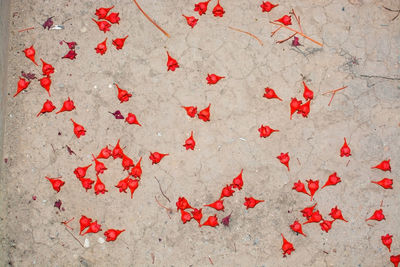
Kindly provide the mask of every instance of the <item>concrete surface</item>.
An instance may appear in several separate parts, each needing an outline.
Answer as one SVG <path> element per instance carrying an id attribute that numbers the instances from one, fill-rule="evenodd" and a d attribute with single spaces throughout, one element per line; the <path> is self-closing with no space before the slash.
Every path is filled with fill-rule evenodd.
<path id="1" fill-rule="evenodd" d="M 8 40 L 9 8 L 10 1 L 6 0 L 0 0 L 0 64 L 0 159 L 4 159 L 3 158 L 3 148 L 5 116 L 6 105 L 7 83 L 7 70 Z M 0 214 L 5 214 L 5 198 L 4 194 L 5 190 L 0 190 Z M 0 184 L 4 185 L 6 183 L 4 175 L 5 173 L 5 168 L 4 161 L 2 160 L 0 162 Z M 4 259 L 5 257 L 4 250 L 0 250 L 0 258 Z M 0 222 L 1 227 L 3 222 Z"/>
<path id="2" fill-rule="evenodd" d="M 11 2 L 7 111 L 4 151 L 6 179 L 0 188 L 6 195 L 7 212 L 0 215 L 4 224 L 1 236 L 2 250 L 7 253 L 1 265 L 30 266 L 106 266 L 117 262 L 121 266 L 284 266 L 390 266 L 389 253 L 379 238 L 388 232 L 393 235 L 392 254 L 400 254 L 399 204 L 400 147 L 399 130 L 400 114 L 399 65 L 400 19 L 390 21 L 396 14 L 383 8 L 399 9 L 398 0 L 375 1 L 371 0 L 279 1 L 280 5 L 269 14 L 260 12 L 261 1 L 220 1 L 226 12 L 223 18 L 215 18 L 211 12 L 217 0 L 211 0 L 207 14 L 200 17 L 192 11 L 196 1 L 140 1 L 144 10 L 172 36 L 168 39 L 148 21 L 131 1 L 49 1 L 16 1 Z M 86 193 L 73 173 L 74 168 L 91 163 L 91 153 L 96 154 L 107 144 L 115 145 L 119 138 L 128 155 L 136 162 L 142 157 L 143 177 L 133 199 L 113 187 L 125 176 L 119 161 L 104 160 L 108 170 L 101 177 L 109 192 L 97 197 L 92 190 Z M 217 213 L 219 219 L 232 212 L 230 227 L 200 228 L 193 222 L 183 225 L 174 206 L 179 196 L 185 196 L 192 205 L 199 208 L 218 199 L 222 188 L 244 168 L 244 189 L 225 201 L 225 213 L 204 208 L 204 217 Z M 27 91 L 12 99 L 21 70 L 32 71 L 40 78 L 40 69 L 27 60 L 21 51 L 33 44 L 37 54 L 55 67 L 51 99 L 58 109 L 68 96 L 75 101 L 76 111 L 36 116 L 48 96 L 35 80 Z M 270 33 L 276 28 L 267 22 L 288 13 L 293 7 L 301 19 L 304 32 L 324 45 L 322 49 L 301 37 L 302 47 L 292 48 L 289 42 L 276 45 L 276 41 L 291 34 L 283 29 L 271 39 Z M 300 210 L 317 202 L 321 214 L 328 219 L 331 208 L 337 205 L 349 223 L 335 222 L 329 233 L 322 232 L 318 224 L 303 225 L 307 237 L 298 236 L 288 228 L 296 218 L 304 222 Z M 80 237 L 78 220 L 82 214 L 98 220 L 104 230 L 108 228 L 127 229 L 115 242 L 98 243 L 104 232 Z M 296 180 L 319 179 L 322 185 L 333 171 L 343 179 L 340 184 L 318 191 L 313 202 L 306 196 L 291 190 Z M 290 97 L 302 98 L 302 79 L 315 93 L 308 119 L 296 115 L 289 121 Z M 104 35 L 91 20 L 97 7 L 113 5 L 122 20 Z M 211 102 L 211 121 L 207 123 L 187 117 L 180 105 L 194 105 L 204 109 Z M 108 36 L 109 40 L 130 34 L 122 50 L 116 51 L 110 44 L 104 57 L 95 53 L 94 48 Z M 143 126 L 129 125 L 108 114 L 117 110 L 135 113 Z M 78 42 L 77 60 L 60 59 L 68 50 L 61 40 Z M 128 103 L 119 104 L 113 82 L 134 94 Z M 63 30 L 43 30 L 40 25 L 51 15 L 57 25 L 68 19 Z M 394 179 L 394 189 L 387 191 L 369 182 L 385 177 Z M 88 239 L 90 246 L 84 249 L 60 223 L 74 217 L 72 233 L 83 243 Z M 262 123 L 280 131 L 265 139 L 259 138 L 257 130 Z M 385 173 L 369 168 L 387 158 L 391 159 L 392 173 Z M 178 61 L 181 67 L 174 72 L 166 72 L 166 50 Z M 45 178 L 62 176 L 66 184 L 57 194 Z M 79 139 L 74 136 L 70 117 L 85 126 L 87 134 Z M 296 249 L 290 256 L 282 257 L 282 232 Z M 253 209 L 246 210 L 243 204 L 245 195 L 266 200 Z M 148 158 L 150 150 L 170 154 L 157 165 L 152 165 Z M 365 223 L 365 219 L 382 206 L 386 221 Z M 266 86 L 274 88 L 283 101 L 264 99 L 262 95 Z M 290 173 L 276 158 L 282 151 L 291 153 Z M 340 158 L 339 151 L 345 136 L 352 150 L 351 158 Z M 196 143 L 195 151 L 186 151 L 182 145 L 193 129 Z M 206 84 L 207 72 L 227 77 L 212 87 Z M 264 47 L 248 35 L 230 30 L 228 25 L 256 34 L 263 41 Z M 201 18 L 193 30 L 187 25 L 181 13 Z M 330 96 L 322 93 L 345 85 L 349 87 L 336 94 L 330 107 Z M 155 202 L 155 197 L 164 205 L 174 210 L 170 215 Z M 164 198 L 154 177 L 158 178 L 171 203 Z M 62 199 L 64 211 L 54 208 L 54 201 Z M 65 145 L 70 146 L 77 155 L 69 155 Z M 33 26 L 34 30 L 18 33 L 18 30 Z M 95 178 L 94 170 L 90 169 L 87 177 Z"/>

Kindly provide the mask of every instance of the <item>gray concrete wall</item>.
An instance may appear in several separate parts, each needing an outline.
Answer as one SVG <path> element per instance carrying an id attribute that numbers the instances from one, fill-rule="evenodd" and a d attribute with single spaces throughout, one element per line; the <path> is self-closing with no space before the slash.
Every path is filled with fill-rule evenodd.
<path id="1" fill-rule="evenodd" d="M 8 34 L 9 8 L 10 0 L 0 0 L 0 157 L 1 161 L 0 168 L 3 169 L 1 166 L 3 165 L 3 154 L 4 120 L 6 104 L 6 90 L 7 68 Z"/>

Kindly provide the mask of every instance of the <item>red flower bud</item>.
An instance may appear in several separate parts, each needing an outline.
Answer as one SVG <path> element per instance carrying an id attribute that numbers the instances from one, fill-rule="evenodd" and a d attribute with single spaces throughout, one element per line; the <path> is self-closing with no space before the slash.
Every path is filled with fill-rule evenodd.
<path id="1" fill-rule="evenodd" d="M 233 195 L 234 194 L 234 190 L 232 190 L 232 185 L 226 185 L 222 190 L 220 198 L 221 199 L 225 197 L 229 197 Z"/>
<path id="2" fill-rule="evenodd" d="M 268 99 L 272 99 L 275 98 L 281 101 L 282 101 L 282 99 L 276 95 L 275 91 L 271 88 L 267 87 L 266 89 L 265 87 L 265 92 L 263 96 L 264 97 Z"/>
<path id="3" fill-rule="evenodd" d="M 20 78 L 17 85 L 18 86 L 17 91 L 14 95 L 13 97 L 17 96 L 20 92 L 24 90 L 29 86 L 30 82 L 26 81 L 25 79 L 20 77 Z"/>
<path id="4" fill-rule="evenodd" d="M 104 163 L 101 162 L 96 159 L 92 153 L 92 156 L 95 162 L 95 165 L 96 175 L 104 173 L 105 169 L 106 171 L 107 169 L 104 164 Z"/>
<path id="5" fill-rule="evenodd" d="M 340 220 L 344 220 L 342 221 L 349 222 L 343 218 L 341 210 L 336 207 L 338 206 L 335 206 L 335 207 L 331 209 L 331 213 L 328 214 L 335 220 L 339 219 Z"/>
<path id="6" fill-rule="evenodd" d="M 71 111 L 75 109 L 74 103 L 68 96 L 68 100 L 64 101 L 62 108 L 57 112 L 56 113 L 56 114 L 67 111 Z"/>
<path id="7" fill-rule="evenodd" d="M 170 155 L 168 154 L 164 154 L 157 152 L 151 153 L 150 151 L 150 155 L 149 158 L 152 162 L 152 166 L 154 164 L 158 164 L 162 159 L 164 157 Z"/>
<path id="8" fill-rule="evenodd" d="M 86 175 L 87 169 L 93 165 L 91 164 L 89 165 L 88 165 L 84 167 L 77 167 L 74 171 L 74 173 L 78 179 L 81 178 L 85 177 Z"/>
<path id="9" fill-rule="evenodd" d="M 233 188 L 239 188 L 237 189 L 241 190 L 243 186 L 243 178 L 242 180 L 243 168 L 240 173 L 237 177 L 233 179 L 232 184 Z"/>
<path id="10" fill-rule="evenodd" d="M 78 124 L 74 121 L 71 119 L 69 119 L 73 122 L 74 128 L 74 133 L 78 139 L 79 138 L 82 136 L 85 135 L 86 131 L 83 126 Z"/>
<path id="11" fill-rule="evenodd" d="M 193 218 L 194 219 L 198 222 L 200 228 L 200 224 L 202 217 L 202 209 L 199 210 L 195 208 L 193 209 L 195 210 L 191 211 Z"/>
<path id="12" fill-rule="evenodd" d="M 118 90 L 118 99 L 120 100 L 120 104 L 121 103 L 129 101 L 129 99 L 132 95 L 133 94 L 129 94 L 126 90 L 122 89 L 118 86 L 119 85 L 115 83 L 116 86 Z"/>
<path id="13" fill-rule="evenodd" d="M 324 221 L 320 223 L 321 229 L 326 232 L 327 232 L 331 229 L 332 225 L 332 224 L 334 221 L 335 220 L 331 221 L 323 220 Z"/>
<path id="14" fill-rule="evenodd" d="M 114 187 L 118 188 L 120 193 L 122 192 L 127 193 L 126 191 L 128 188 L 129 176 L 124 179 L 119 181 L 117 185 Z"/>
<path id="15" fill-rule="evenodd" d="M 122 148 L 120 146 L 120 140 L 118 139 L 117 143 L 112 152 L 112 155 L 114 159 L 119 158 L 121 158 L 122 159 L 124 154 Z"/>
<path id="16" fill-rule="evenodd" d="M 297 183 L 295 182 L 293 187 L 292 189 L 297 191 L 298 192 L 303 193 L 307 195 L 310 195 L 306 190 L 304 183 L 302 183 L 299 179 Z"/>
<path id="17" fill-rule="evenodd" d="M 220 5 L 219 0 L 218 0 L 217 4 L 213 9 L 213 13 L 215 17 L 223 17 L 223 15 L 225 12 L 222 6 Z"/>
<path id="18" fill-rule="evenodd" d="M 209 218 L 200 226 L 206 226 L 215 227 L 219 225 L 218 220 L 216 214 L 213 216 L 209 216 Z"/>
<path id="19" fill-rule="evenodd" d="M 108 147 L 107 145 L 105 148 L 104 146 L 103 150 L 102 148 L 98 156 L 97 155 L 97 159 L 103 158 L 104 159 L 108 159 L 111 155 L 112 152 L 111 151 Z"/>
<path id="20" fill-rule="evenodd" d="M 114 24 L 119 24 L 120 16 L 119 18 L 119 13 L 116 13 L 114 12 L 112 13 L 105 18 L 107 20 L 111 23 Z"/>
<path id="21" fill-rule="evenodd" d="M 313 206 L 304 208 L 301 212 L 302 212 L 304 218 L 305 216 L 308 220 L 310 218 L 316 205 L 318 204 L 316 202 Z"/>
<path id="22" fill-rule="evenodd" d="M 284 234 L 281 234 L 283 241 L 282 248 L 284 257 L 286 254 L 290 255 L 294 250 L 295 252 L 295 250 L 292 243 L 288 242 L 283 235 Z"/>
<path id="23" fill-rule="evenodd" d="M 95 194 L 97 195 L 101 193 L 102 194 L 106 194 L 104 193 L 109 191 L 107 190 L 106 189 L 104 183 L 100 180 L 99 176 L 96 174 L 97 179 L 95 184 L 94 187 Z"/>
<path id="24" fill-rule="evenodd" d="M 175 71 L 176 68 L 179 68 L 179 65 L 177 61 L 173 58 L 172 58 L 168 52 L 167 50 L 167 57 L 168 55 L 167 64 L 167 71 L 172 70 L 170 71 Z"/>
<path id="25" fill-rule="evenodd" d="M 192 217 L 190 213 L 183 210 L 181 210 L 181 219 L 183 223 L 184 224 L 192 219 Z"/>
<path id="26" fill-rule="evenodd" d="M 207 107 L 199 112 L 198 114 L 198 118 L 204 121 L 205 122 L 209 121 L 210 119 L 210 108 L 211 104 L 209 104 L 208 107 Z"/>
<path id="27" fill-rule="evenodd" d="M 87 217 L 83 215 L 82 214 L 80 221 L 79 220 L 80 224 L 80 235 L 82 235 L 82 231 L 88 227 L 89 227 L 92 222 L 92 219 Z"/>
<path id="28" fill-rule="evenodd" d="M 107 243 L 108 242 L 113 241 L 115 241 L 120 234 L 125 231 L 125 229 L 121 230 L 112 229 L 108 229 L 104 234 L 106 238 Z"/>
<path id="29" fill-rule="evenodd" d="M 264 202 L 264 200 L 259 200 L 255 199 L 252 197 L 249 198 L 245 197 L 245 201 L 244 204 L 246 207 L 246 209 L 253 208 L 259 203 L 262 202 Z"/>
<path id="30" fill-rule="evenodd" d="M 65 184 L 65 182 L 59 179 L 54 178 L 50 178 L 46 176 L 45 178 L 50 182 L 54 190 L 58 193 L 63 185 Z"/>
<path id="31" fill-rule="evenodd" d="M 105 19 L 109 11 L 115 7 L 113 6 L 109 8 L 100 7 L 102 8 L 96 9 L 96 11 L 95 15 L 98 16 L 99 21 L 101 19 Z"/>
<path id="32" fill-rule="evenodd" d="M 292 115 L 297 111 L 298 111 L 301 105 L 302 105 L 302 101 L 300 100 L 295 99 L 297 98 L 293 98 L 291 99 L 290 108 L 291 110 L 290 119 L 292 119 Z"/>
<path id="33" fill-rule="evenodd" d="M 291 226 L 290 224 L 290 228 L 295 232 L 304 235 L 302 236 L 307 236 L 303 233 L 302 229 L 302 225 L 296 220 Z"/>
<path id="34" fill-rule="evenodd" d="M 385 245 L 388 249 L 390 253 L 391 251 L 392 237 L 394 236 L 387 234 L 385 235 L 387 236 L 381 236 L 381 240 L 383 245 Z"/>
<path id="35" fill-rule="evenodd" d="M 288 152 L 286 153 L 282 153 L 278 156 L 277 157 L 280 161 L 281 163 L 287 167 L 288 171 L 290 171 L 289 165 L 290 157 L 288 153 L 290 153 Z"/>
<path id="36" fill-rule="evenodd" d="M 385 178 L 380 181 L 371 181 L 371 182 L 379 185 L 386 189 L 393 189 L 392 184 L 393 186 L 393 180 L 391 179 Z"/>
<path id="37" fill-rule="evenodd" d="M 218 76 L 214 74 L 208 74 L 207 78 L 206 76 L 207 83 L 211 85 L 211 84 L 215 84 L 221 79 L 226 78 L 223 76 Z"/>
<path id="38" fill-rule="evenodd" d="M 42 60 L 44 59 L 40 59 L 42 63 L 42 69 L 43 75 L 48 76 L 50 76 L 50 74 L 54 73 L 54 68 L 53 66 L 49 64 L 44 61 Z"/>
<path id="39" fill-rule="evenodd" d="M 273 8 L 278 6 L 280 4 L 273 5 L 275 4 L 273 4 L 268 1 L 267 2 L 263 2 L 260 6 L 262 8 L 262 12 L 270 12 Z"/>
<path id="40" fill-rule="evenodd" d="M 193 138 L 193 131 L 191 131 L 191 136 L 187 139 L 186 140 L 184 145 L 183 146 L 187 149 L 185 150 L 190 150 L 188 149 L 194 150 L 195 144 L 196 144 L 194 139 Z"/>
<path id="41" fill-rule="evenodd" d="M 33 46 L 33 44 L 31 47 L 27 48 L 22 52 L 24 52 L 26 57 L 30 59 L 37 67 L 38 65 L 35 60 L 35 50 Z"/>
<path id="42" fill-rule="evenodd" d="M 195 5 L 194 11 L 198 11 L 200 16 L 204 14 L 206 14 L 208 3 L 212 0 L 210 0 L 203 2 L 198 2 L 200 3 L 196 4 Z"/>
<path id="43" fill-rule="evenodd" d="M 351 156 L 351 150 L 347 143 L 346 138 L 344 138 L 344 143 L 341 149 L 340 150 L 340 156 L 343 157 L 343 156 L 347 157 Z"/>
<path id="44" fill-rule="evenodd" d="M 131 199 L 133 199 L 133 195 L 135 191 L 138 187 L 139 185 L 139 181 L 136 179 L 130 179 L 129 177 L 128 182 L 128 186 L 130 190 L 131 194 Z"/>
<path id="45" fill-rule="evenodd" d="M 142 174 L 142 170 L 140 165 L 142 157 L 141 156 L 138 162 L 131 170 L 130 175 L 136 178 L 139 178 L 140 179 Z"/>
<path id="46" fill-rule="evenodd" d="M 92 184 L 95 182 L 89 178 L 77 178 L 79 179 L 81 183 L 83 188 L 85 188 L 86 191 L 92 188 Z"/>
<path id="47" fill-rule="evenodd" d="M 189 106 L 185 107 L 186 106 L 180 106 L 185 109 L 188 116 L 194 118 L 197 113 L 197 107 L 193 106 Z"/>
<path id="48" fill-rule="evenodd" d="M 112 44 L 115 46 L 117 50 L 119 50 L 123 48 L 125 41 L 128 37 L 128 35 L 122 38 L 119 38 L 112 40 Z"/>
<path id="49" fill-rule="evenodd" d="M 107 51 L 107 47 L 106 43 L 108 38 L 106 38 L 103 42 L 99 43 L 95 49 L 96 53 L 100 53 L 98 54 L 104 55 L 106 52 Z"/>
<path id="50" fill-rule="evenodd" d="M 316 212 L 313 212 L 308 220 L 309 221 L 304 222 L 303 225 L 305 224 L 312 223 L 317 223 L 321 221 L 322 220 L 324 219 L 322 217 L 318 210 L 314 211 Z"/>
<path id="51" fill-rule="evenodd" d="M 327 186 L 335 185 L 340 182 L 341 182 L 341 178 L 337 176 L 337 174 L 335 171 L 334 173 L 330 175 L 327 181 L 323 187 L 320 189 L 322 189 Z"/>
<path id="52" fill-rule="evenodd" d="M 198 20 L 199 19 L 197 19 L 193 16 L 186 16 L 182 14 L 183 18 L 184 16 L 186 20 L 188 25 L 192 28 L 197 24 Z"/>
<path id="53" fill-rule="evenodd" d="M 307 100 L 312 100 L 314 95 L 313 91 L 308 88 L 304 81 L 303 82 L 304 89 L 303 96 L 307 102 Z"/>
<path id="54" fill-rule="evenodd" d="M 98 26 L 99 30 L 104 32 L 105 34 L 108 30 L 109 31 L 111 30 L 109 29 L 111 25 L 111 24 L 106 21 L 97 21 L 92 18 L 92 19 Z"/>
<path id="55" fill-rule="evenodd" d="M 81 235 L 84 235 L 88 233 L 96 233 L 103 230 L 101 228 L 101 225 L 98 224 L 96 220 L 95 222 L 91 222 L 89 226 L 89 229 L 83 234 Z"/>
<path id="56" fill-rule="evenodd" d="M 390 159 L 386 160 L 383 161 L 379 164 L 373 167 L 371 167 L 372 169 L 375 168 L 379 169 L 383 171 L 387 171 L 391 172 Z"/>
<path id="57" fill-rule="evenodd" d="M 279 132 L 279 130 L 277 130 L 273 129 L 268 126 L 265 126 L 261 125 L 261 126 L 258 130 L 260 134 L 260 137 L 263 138 L 269 137 L 273 132 Z"/>
<path id="58" fill-rule="evenodd" d="M 277 21 L 287 26 L 290 25 L 292 25 L 291 20 L 291 16 L 285 15 L 284 16 L 277 20 L 274 21 Z"/>
<path id="59" fill-rule="evenodd" d="M 385 220 L 385 215 L 384 217 L 383 210 L 381 209 L 377 210 L 376 209 L 374 213 L 370 218 L 366 219 L 366 221 L 371 220 L 376 220 L 378 221 Z"/>
<path id="60" fill-rule="evenodd" d="M 218 200 L 213 203 L 207 205 L 203 205 L 206 206 L 216 209 L 218 211 L 222 210 L 223 212 L 224 210 L 223 200 L 219 199 L 221 200 Z"/>
<path id="61" fill-rule="evenodd" d="M 311 179 L 306 181 L 308 182 L 308 189 L 310 190 L 311 202 L 313 199 L 313 197 L 315 193 L 319 188 L 319 180 L 314 181 Z"/>
<path id="62" fill-rule="evenodd" d="M 49 112 L 52 112 L 55 108 L 56 110 L 56 108 L 50 100 L 46 100 L 46 101 L 43 105 L 42 109 L 41 110 L 37 115 L 37 117 L 41 114 Z"/>
<path id="63" fill-rule="evenodd" d="M 189 204 L 185 197 L 179 197 L 177 203 L 176 201 L 177 210 L 193 209 Z"/>

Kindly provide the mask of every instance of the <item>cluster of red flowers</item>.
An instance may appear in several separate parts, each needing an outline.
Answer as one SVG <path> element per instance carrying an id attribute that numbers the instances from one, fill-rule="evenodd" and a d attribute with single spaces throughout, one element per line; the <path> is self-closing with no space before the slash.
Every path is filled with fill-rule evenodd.
<path id="1" fill-rule="evenodd" d="M 177 210 L 180 210 L 181 214 L 181 219 L 184 224 L 192 219 L 197 220 L 199 227 L 204 226 L 208 226 L 215 227 L 219 225 L 217 215 L 215 214 L 209 217 L 205 222 L 201 223 L 201 220 L 203 216 L 202 212 L 202 208 L 198 209 L 194 208 L 190 205 L 185 197 L 179 197 L 178 201 L 176 202 Z M 240 173 L 236 178 L 234 178 L 231 184 L 224 187 L 221 192 L 219 199 L 212 203 L 204 205 L 204 206 L 212 208 L 218 211 L 224 211 L 224 198 L 227 198 L 233 196 L 235 188 L 241 190 L 243 186 L 243 169 Z M 244 207 L 245 205 L 247 210 L 249 208 L 253 208 L 259 203 L 265 200 L 258 200 L 251 197 L 245 197 Z M 193 210 L 190 213 L 185 210 L 189 209 Z"/>
<path id="2" fill-rule="evenodd" d="M 100 7 L 102 8 L 97 9 L 95 14 L 98 18 L 98 20 L 92 19 L 97 25 L 100 31 L 102 31 L 105 33 L 110 30 L 111 24 L 109 23 L 115 24 L 119 24 L 120 16 L 119 18 L 119 13 L 113 12 L 109 14 L 108 14 L 110 10 L 114 8 L 114 6 L 113 6 L 109 8 Z M 124 36 L 126 37 L 118 38 L 112 40 L 112 43 L 115 47 L 118 50 L 122 49 L 126 40 L 128 37 L 128 35 Z M 107 49 L 107 37 L 103 42 L 99 43 L 95 49 L 96 53 L 100 53 L 98 54 L 103 55 L 106 53 Z"/>
<path id="3" fill-rule="evenodd" d="M 101 226 L 101 225 L 97 223 L 97 221 L 98 220 L 94 221 L 92 219 L 82 215 L 79 222 L 80 224 L 80 235 L 84 235 L 90 233 L 96 233 L 102 231 Z M 103 233 L 106 238 L 106 242 L 115 241 L 120 234 L 125 231 L 125 229 L 121 230 L 113 229 L 109 229 Z M 86 229 L 87 228 L 88 228 L 86 232 L 82 234 L 82 231 Z"/>

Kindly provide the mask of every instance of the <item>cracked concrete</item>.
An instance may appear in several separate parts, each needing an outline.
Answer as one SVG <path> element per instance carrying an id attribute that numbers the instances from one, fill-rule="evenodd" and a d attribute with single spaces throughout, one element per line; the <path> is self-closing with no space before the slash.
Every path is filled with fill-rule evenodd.
<path id="1" fill-rule="evenodd" d="M 258 266 L 391 266 L 387 249 L 380 243 L 381 234 L 393 234 L 392 254 L 400 254 L 399 206 L 400 104 L 399 63 L 400 19 L 390 21 L 396 14 L 381 7 L 400 8 L 395 0 L 283 1 L 270 13 L 262 13 L 258 2 L 240 0 L 220 2 L 226 12 L 223 18 L 216 18 L 210 13 L 217 0 L 211 0 L 206 16 L 193 13 L 194 1 L 140 1 L 141 7 L 172 36 L 168 39 L 148 22 L 131 1 L 65 1 L 56 4 L 51 0 L 11 2 L 6 120 L 3 153 L 8 162 L 2 165 L 2 191 L 7 209 L 1 215 L 1 249 L 5 254 L 0 265 L 31 266 L 106 266 L 117 262 L 121 266 L 167 266 L 200 266 L 213 265 Z M 133 199 L 117 191 L 114 185 L 125 176 L 118 161 L 104 161 L 109 170 L 101 178 L 110 192 L 98 196 L 83 190 L 73 174 L 75 167 L 90 164 L 91 156 L 107 144 L 114 145 L 118 139 L 135 162 L 142 156 L 143 177 Z M 225 201 L 225 212 L 218 212 L 219 219 L 232 212 L 231 227 L 199 228 L 192 222 L 183 225 L 175 211 L 170 215 L 156 203 L 155 198 L 172 210 L 179 196 L 185 196 L 196 208 L 216 200 L 223 188 L 244 168 L 244 189 Z M 33 44 L 38 58 L 43 58 L 55 67 L 51 99 L 58 108 L 68 96 L 75 101 L 76 110 L 67 114 L 36 116 L 47 96 L 36 80 L 28 90 L 12 99 L 21 70 L 41 74 L 20 51 Z M 288 227 L 296 219 L 304 220 L 299 210 L 315 203 L 326 219 L 332 207 L 338 205 L 350 223 L 335 222 L 329 233 L 322 232 L 319 225 L 305 225 L 303 229 L 308 237 L 296 236 Z M 291 35 L 284 29 L 271 38 L 270 33 L 276 28 L 268 22 L 289 12 L 293 8 L 300 17 L 304 32 L 324 44 L 323 49 L 301 37 L 301 47 L 291 47 L 289 41 L 279 45 L 274 42 Z M 97 242 L 102 233 L 79 237 L 78 221 L 82 213 L 97 220 L 104 228 L 127 229 L 115 243 Z M 321 185 L 332 172 L 337 172 L 343 182 L 317 192 L 314 202 L 291 189 L 296 180 L 319 179 Z M 91 20 L 97 7 L 114 5 L 121 18 L 120 25 L 112 25 L 110 34 L 101 33 Z M 289 121 L 290 97 L 302 98 L 302 80 L 316 93 L 307 119 L 296 115 Z M 93 48 L 107 36 L 109 39 L 129 35 L 123 50 L 117 51 L 110 45 L 105 56 L 96 55 Z M 180 106 L 189 104 L 204 109 L 211 102 L 211 121 L 206 123 L 197 119 L 189 119 Z M 136 127 L 114 119 L 109 113 L 118 109 L 124 114 L 135 113 L 143 127 Z M 67 183 L 57 195 L 50 187 L 44 176 L 62 176 Z M 77 60 L 60 59 L 68 50 L 61 40 L 78 42 Z M 119 104 L 113 82 L 133 93 L 129 103 Z M 87 128 L 86 135 L 77 140 L 68 121 L 72 117 Z M 73 234 L 83 243 L 86 237 L 90 242 L 90 248 L 83 248 L 65 229 L 61 222 L 73 218 Z M 39 24 L 51 16 L 57 25 L 68 19 L 63 30 L 43 30 Z M 369 182 L 385 177 L 394 179 L 394 190 L 384 190 Z M 392 173 L 383 173 L 369 168 L 387 158 L 391 159 Z M 150 150 L 171 154 L 158 165 L 152 165 L 148 158 Z M 290 256 L 283 258 L 281 232 L 297 249 Z M 174 72 L 166 72 L 166 50 L 179 61 L 180 67 Z M 245 195 L 266 200 L 254 209 L 246 210 L 243 205 Z M 257 129 L 262 124 L 281 130 L 265 139 L 259 138 Z M 387 221 L 366 223 L 365 219 L 381 206 Z M 291 153 L 290 173 L 276 158 L 282 151 Z M 273 88 L 284 101 L 268 100 L 262 97 L 266 86 Z M 195 151 L 186 151 L 182 145 L 193 129 L 196 142 Z M 345 136 L 353 154 L 349 159 L 338 156 Z M 207 72 L 227 77 L 212 87 L 206 84 Z M 192 30 L 181 15 L 195 15 L 200 21 Z M 321 94 L 345 85 L 349 86 L 335 95 L 332 104 L 328 106 L 331 95 Z M 251 32 L 262 40 L 263 46 L 248 35 L 231 30 L 228 26 Z M 63 200 L 64 212 L 52 207 L 57 199 Z M 156 176 L 171 204 L 161 195 Z M 76 156 L 67 154 L 66 144 L 76 152 Z M 18 30 L 32 26 L 36 29 L 19 33 Z M 214 214 L 210 209 L 204 209 L 206 216 Z M 90 170 L 88 176 L 92 178 L 96 175 Z"/>

